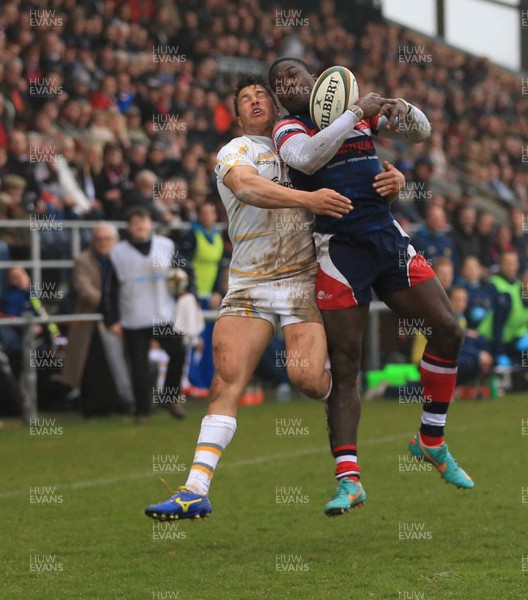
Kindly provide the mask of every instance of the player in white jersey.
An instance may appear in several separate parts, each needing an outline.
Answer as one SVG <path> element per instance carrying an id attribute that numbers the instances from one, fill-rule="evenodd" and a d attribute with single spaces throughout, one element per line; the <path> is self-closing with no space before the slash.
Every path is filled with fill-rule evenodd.
<path id="1" fill-rule="evenodd" d="M 230 185 L 240 193 L 238 171 L 263 178 L 287 188 L 291 187 L 284 165 L 275 154 L 272 140 L 266 136 L 246 135 L 234 139 L 221 149 L 218 155 L 216 171 L 221 199 L 226 207 L 229 224 L 229 236 L 234 245 L 229 274 L 229 290 L 220 308 L 220 316 L 256 317 L 267 320 L 274 325 L 276 315 L 280 317 L 281 326 L 305 322 L 321 322 L 314 298 L 315 254 L 312 232 L 314 216 L 305 208 L 276 208 L 268 210 L 265 204 L 260 207 L 239 199 Z M 325 374 L 320 372 L 312 374 L 314 379 Z M 303 381 L 295 381 L 299 386 Z"/>
<path id="2" fill-rule="evenodd" d="M 145 511 L 149 517 L 163 521 L 185 518 L 205 518 L 212 510 L 207 494 L 218 460 L 235 433 L 238 401 L 273 335 L 276 319 L 280 320 L 286 345 L 286 365 L 290 380 L 310 397 L 325 399 L 331 391 L 331 375 L 324 367 L 327 351 L 324 330 L 314 297 L 316 265 L 312 234 L 313 218 L 310 213 L 339 217 L 351 211 L 351 201 L 333 190 L 324 189 L 313 192 L 302 192 L 292 188 L 283 165 L 275 153 L 271 136 L 278 113 L 278 108 L 269 91 L 254 78 L 249 78 L 239 85 L 235 97 L 235 110 L 245 134 L 233 140 L 219 151 L 216 169 L 220 194 L 228 212 L 230 237 L 234 247 L 229 280 L 229 290 L 221 306 L 213 335 L 214 378 L 211 387 L 208 413 L 203 419 L 195 455 L 186 485 L 164 502 L 148 506 Z"/>

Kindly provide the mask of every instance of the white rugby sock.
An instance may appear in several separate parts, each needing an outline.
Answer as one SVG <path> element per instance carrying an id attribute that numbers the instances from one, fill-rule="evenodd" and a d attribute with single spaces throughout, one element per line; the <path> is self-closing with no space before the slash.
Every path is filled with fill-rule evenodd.
<path id="1" fill-rule="evenodd" d="M 237 426 L 237 422 L 234 417 L 219 415 L 207 415 L 203 418 L 192 466 L 185 486 L 195 493 L 203 495 L 207 495 L 216 467 L 223 451 L 231 441 L 235 433 Z"/>

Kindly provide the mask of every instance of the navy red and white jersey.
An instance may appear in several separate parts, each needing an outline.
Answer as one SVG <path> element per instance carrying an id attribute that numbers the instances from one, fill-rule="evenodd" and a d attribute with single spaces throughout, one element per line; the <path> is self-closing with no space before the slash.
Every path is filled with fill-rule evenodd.
<path id="1" fill-rule="evenodd" d="M 321 188 L 331 188 L 352 200 L 354 210 L 341 218 L 316 215 L 315 231 L 321 233 L 343 233 L 353 235 L 360 235 L 387 227 L 394 219 L 386 199 L 380 196 L 372 186 L 376 175 L 382 170 L 371 135 L 377 132 L 379 116 L 359 121 L 353 132 L 330 161 L 310 176 L 293 168 L 289 167 L 289 177 L 295 188 L 306 191 L 314 191 Z M 312 137 L 319 131 L 309 116 L 304 115 L 286 116 L 275 125 L 273 136 L 277 152 L 287 165 L 287 156 L 282 156 L 281 149 L 285 142 L 293 136 L 302 133 Z"/>

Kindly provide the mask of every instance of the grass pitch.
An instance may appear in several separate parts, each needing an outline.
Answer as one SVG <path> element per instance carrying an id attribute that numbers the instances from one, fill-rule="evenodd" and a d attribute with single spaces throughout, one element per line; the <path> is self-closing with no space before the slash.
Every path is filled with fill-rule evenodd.
<path id="1" fill-rule="evenodd" d="M 419 424 L 420 407 L 378 400 L 364 406 L 360 434 L 359 457 L 368 498 L 365 507 L 333 519 L 323 516 L 322 507 L 334 491 L 333 461 L 329 455 L 322 409 L 317 403 L 303 399 L 286 404 L 269 403 L 240 410 L 237 434 L 221 460 L 211 491 L 213 514 L 209 520 L 161 526 L 143 516 L 144 505 L 169 497 L 158 478 L 163 476 L 174 488 L 184 483 L 191 460 L 204 405 L 190 407 L 188 420 L 178 423 L 162 412 L 141 428 L 120 417 L 85 422 L 62 414 L 31 432 L 14 422 L 6 422 L 1 433 L 2 487 L 0 501 L 2 520 L 2 571 L 0 597 L 4 599 L 60 599 L 139 600 L 173 598 L 180 600 L 450 599 L 528 599 L 528 540 L 525 535 L 528 512 L 528 475 L 525 458 L 528 448 L 528 406 L 526 394 L 517 394 L 492 402 L 458 402 L 451 407 L 448 423 L 448 441 L 453 454 L 476 481 L 475 490 L 461 491 L 443 483 L 437 473 L 407 460 L 407 443 Z"/>

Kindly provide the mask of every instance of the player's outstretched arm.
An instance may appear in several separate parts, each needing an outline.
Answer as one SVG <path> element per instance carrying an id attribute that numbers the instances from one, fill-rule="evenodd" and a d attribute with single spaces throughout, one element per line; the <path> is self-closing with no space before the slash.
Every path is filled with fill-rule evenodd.
<path id="1" fill-rule="evenodd" d="M 224 177 L 224 183 L 240 201 L 259 207 L 271 209 L 278 208 L 306 208 L 315 214 L 339 217 L 349 213 L 352 208 L 352 203 L 348 198 L 330 189 L 323 189 L 312 192 L 306 192 L 286 187 L 269 180 L 259 175 L 257 170 L 249 166 L 235 166 Z"/>
<path id="2" fill-rule="evenodd" d="M 388 104 L 381 109 L 379 114 L 380 118 L 378 122 L 378 135 L 390 138 L 404 138 L 413 143 L 420 143 L 429 137 L 431 132 L 431 125 L 426 116 L 420 109 L 401 98 L 396 98 L 394 103 Z"/>
<path id="3" fill-rule="evenodd" d="M 347 110 L 344 114 L 334 121 L 331 125 L 312 136 L 308 135 L 302 127 L 294 123 L 279 123 L 275 133 L 275 144 L 281 158 L 286 165 L 306 174 L 311 175 L 327 163 L 334 156 L 360 119 L 359 115 L 351 110 Z M 288 136 L 285 142 L 281 143 L 282 136 Z M 289 136 L 290 132 L 294 134 Z"/>
<path id="4" fill-rule="evenodd" d="M 291 167 L 308 175 L 313 174 L 332 159 L 359 122 L 364 118 L 374 117 L 383 108 L 396 103 L 397 101 L 383 98 L 377 94 L 366 94 L 354 107 L 347 110 L 330 125 L 312 136 L 308 134 L 302 125 L 294 121 L 283 121 L 278 124 L 274 133 L 274 141 L 279 154 L 284 163 Z"/>
<path id="5" fill-rule="evenodd" d="M 397 199 L 399 191 L 405 187 L 405 176 L 393 165 L 387 161 L 383 161 L 383 165 L 384 171 L 375 176 L 373 186 L 379 195 L 387 199 L 388 203 L 391 204 Z"/>

